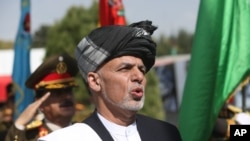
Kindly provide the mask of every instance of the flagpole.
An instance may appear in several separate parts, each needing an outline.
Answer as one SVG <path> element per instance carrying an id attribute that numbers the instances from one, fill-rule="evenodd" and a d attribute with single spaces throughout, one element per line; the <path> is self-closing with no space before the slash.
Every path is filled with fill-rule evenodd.
<path id="1" fill-rule="evenodd" d="M 242 111 L 245 112 L 247 111 L 246 101 L 247 97 L 247 88 L 250 83 L 250 77 L 248 77 L 240 84 L 242 85 L 240 85 L 242 89 L 241 88 L 242 102 L 242 106 L 241 104 L 242 108 Z"/>
<path id="2" fill-rule="evenodd" d="M 246 110 L 246 86 L 248 85 L 244 85 L 242 89 L 242 111 L 245 112 Z"/>

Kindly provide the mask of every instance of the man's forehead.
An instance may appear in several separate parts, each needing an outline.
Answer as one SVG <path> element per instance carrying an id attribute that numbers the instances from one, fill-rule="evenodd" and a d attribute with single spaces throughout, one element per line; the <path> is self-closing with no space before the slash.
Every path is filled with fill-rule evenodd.
<path id="1" fill-rule="evenodd" d="M 107 62 L 109 64 L 132 64 L 136 63 L 139 64 L 143 64 L 143 62 L 141 58 L 133 56 L 120 56 L 122 57 L 117 57 L 112 59 Z"/>
<path id="2" fill-rule="evenodd" d="M 117 57 L 110 60 L 102 65 L 99 69 L 99 70 L 102 69 L 108 70 L 119 69 L 119 68 L 127 66 L 127 67 L 130 66 L 130 67 L 135 66 L 142 68 L 144 68 L 142 67 L 146 68 L 144 64 L 143 63 L 142 59 L 138 58 L 139 57 L 129 56 L 120 56 L 122 57 Z"/>

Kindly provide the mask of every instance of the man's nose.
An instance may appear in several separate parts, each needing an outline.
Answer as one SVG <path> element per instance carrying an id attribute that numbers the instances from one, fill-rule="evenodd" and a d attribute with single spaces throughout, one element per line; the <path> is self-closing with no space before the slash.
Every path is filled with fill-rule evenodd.
<path id="1" fill-rule="evenodd" d="M 140 84 L 141 84 L 145 77 L 144 73 L 139 69 L 133 69 L 131 78 L 133 82 L 135 81 L 139 83 Z"/>

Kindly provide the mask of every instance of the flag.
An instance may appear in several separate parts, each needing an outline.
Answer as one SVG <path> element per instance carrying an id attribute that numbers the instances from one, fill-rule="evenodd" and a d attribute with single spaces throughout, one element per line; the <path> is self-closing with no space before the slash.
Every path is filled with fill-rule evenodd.
<path id="1" fill-rule="evenodd" d="M 100 26 L 115 25 L 124 25 L 126 24 L 124 8 L 122 1 L 123 0 L 100 0 L 99 3 L 99 18 Z"/>
<path id="2" fill-rule="evenodd" d="M 31 45 L 30 24 L 30 0 L 21 0 L 21 16 L 18 30 L 14 46 L 14 62 L 12 74 L 12 78 L 16 92 L 15 93 L 15 109 L 14 118 L 16 119 L 19 115 L 27 106 L 29 104 L 34 101 L 34 95 L 32 90 L 27 88 L 26 89 L 25 82 L 26 80 L 29 76 L 31 72 L 30 69 L 30 49 Z"/>
<path id="3" fill-rule="evenodd" d="M 200 0 L 199 10 L 191 56 L 188 72 L 185 84 L 183 97 L 179 115 L 179 128 L 183 141 L 208 141 L 211 135 L 215 121 L 220 110 L 230 95 L 244 79 L 246 79 L 250 72 L 250 39 L 249 41 L 250 33 L 250 0 Z"/>

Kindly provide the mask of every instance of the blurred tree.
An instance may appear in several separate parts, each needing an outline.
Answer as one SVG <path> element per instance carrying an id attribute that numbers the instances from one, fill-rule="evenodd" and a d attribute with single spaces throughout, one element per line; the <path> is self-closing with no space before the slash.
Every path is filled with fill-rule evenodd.
<path id="1" fill-rule="evenodd" d="M 176 41 L 177 39 L 178 49 L 180 52 L 180 54 L 186 54 L 191 52 L 192 43 L 193 37 L 193 35 L 188 33 L 184 30 L 180 30 L 179 32 Z"/>
<path id="2" fill-rule="evenodd" d="M 170 52 L 170 46 L 169 41 L 167 37 L 163 35 L 160 35 L 159 39 L 153 39 L 156 41 L 157 45 L 157 54 L 156 52 L 157 56 L 161 56 L 168 55 Z"/>
<path id="3" fill-rule="evenodd" d="M 48 33 L 48 31 L 50 27 L 49 25 L 43 25 L 36 31 L 35 32 L 33 36 L 32 34 L 32 48 L 38 48 L 45 47 L 46 45 L 46 40 Z"/>
<path id="4" fill-rule="evenodd" d="M 87 9 L 86 8 L 81 6 L 77 7 L 71 7 L 66 14 L 62 20 L 58 22 L 49 29 L 47 38 L 46 47 L 47 52 L 46 53 L 46 57 L 51 55 L 52 54 L 60 52 L 67 52 L 72 55 L 74 55 L 74 52 L 75 48 L 80 40 L 92 30 L 97 27 L 98 21 L 98 4 L 94 1 L 91 7 Z"/>
<path id="5" fill-rule="evenodd" d="M 177 35 L 178 36 L 171 35 L 168 37 L 167 37 L 163 35 L 159 35 L 161 36 L 157 39 L 155 39 L 155 40 L 157 44 L 157 56 L 171 55 L 182 54 L 187 54 L 191 52 L 193 36 L 194 35 L 187 32 L 184 30 L 180 30 Z"/>
<path id="6" fill-rule="evenodd" d="M 165 119 L 164 114 L 164 112 L 162 102 L 160 95 L 159 86 L 159 81 L 157 77 L 153 68 L 147 73 L 146 77 L 147 79 L 146 94 L 145 103 L 143 109 L 139 112 L 141 113 L 158 119 L 163 120 Z"/>
<path id="7" fill-rule="evenodd" d="M 14 45 L 15 44 L 11 41 L 8 41 L 0 40 L 0 49 L 12 49 Z"/>

